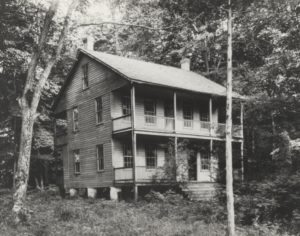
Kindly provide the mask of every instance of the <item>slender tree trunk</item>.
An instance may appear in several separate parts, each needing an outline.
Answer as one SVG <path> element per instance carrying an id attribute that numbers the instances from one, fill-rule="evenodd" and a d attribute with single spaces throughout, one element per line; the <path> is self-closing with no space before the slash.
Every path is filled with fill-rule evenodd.
<path id="1" fill-rule="evenodd" d="M 64 40 L 68 30 L 71 12 L 75 9 L 78 0 L 73 0 L 69 7 L 67 14 L 64 21 L 62 30 L 58 41 L 56 50 L 54 55 L 49 59 L 45 69 L 37 81 L 36 78 L 36 71 L 38 63 L 46 42 L 47 42 L 52 20 L 57 10 L 59 0 L 51 1 L 51 5 L 45 15 L 44 21 L 37 47 L 35 48 L 30 61 L 25 85 L 22 97 L 19 100 L 22 113 L 22 125 L 17 169 L 15 175 L 15 179 L 16 187 L 14 195 L 14 205 L 12 210 L 15 215 L 15 223 L 20 223 L 20 214 L 23 210 L 27 189 L 29 175 L 31 150 L 32 145 L 33 129 L 34 124 L 37 113 L 37 109 L 45 83 L 49 76 L 53 67 L 61 54 Z"/>
<path id="2" fill-rule="evenodd" d="M 227 207 L 228 221 L 227 230 L 228 236 L 235 236 L 235 230 L 234 207 L 233 185 L 232 162 L 232 15 L 231 4 L 230 0 L 229 0 L 228 23 L 228 40 L 227 63 L 227 89 L 226 112 L 226 185 Z"/>
<path id="3" fill-rule="evenodd" d="M 12 181 L 13 185 L 12 188 L 13 186 L 13 192 L 15 189 L 15 178 L 16 168 L 16 164 L 17 160 L 16 159 L 16 154 L 14 158 L 13 171 L 13 181 L 12 179 L 13 183 Z"/>
<path id="4" fill-rule="evenodd" d="M 276 128 L 274 117 L 275 117 L 275 112 L 273 112 L 275 111 L 271 112 L 271 117 L 272 133 L 272 145 L 274 151 L 276 148 L 275 140 Z"/>
<path id="5" fill-rule="evenodd" d="M 210 70 L 209 65 L 209 53 L 208 44 L 207 40 L 208 42 L 208 37 L 206 36 L 204 43 L 205 41 L 205 61 L 206 67 L 206 71 L 209 75 Z"/>
<path id="6" fill-rule="evenodd" d="M 13 212 L 16 213 L 16 224 L 20 221 L 19 217 L 19 213 L 20 213 L 23 207 L 23 203 L 25 199 L 29 174 L 30 157 L 31 153 L 32 136 L 33 132 L 34 118 L 32 113 L 29 108 L 23 108 L 22 117 L 22 127 L 21 131 L 19 155 L 17 167 L 17 170 L 15 174 L 15 186 L 14 201 Z"/>

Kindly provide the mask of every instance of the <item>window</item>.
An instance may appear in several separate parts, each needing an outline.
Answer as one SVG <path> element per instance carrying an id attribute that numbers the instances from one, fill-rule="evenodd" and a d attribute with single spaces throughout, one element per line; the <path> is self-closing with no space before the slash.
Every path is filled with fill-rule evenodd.
<path id="1" fill-rule="evenodd" d="M 80 152 L 79 150 L 75 150 L 73 151 L 74 163 L 74 170 L 75 174 L 80 174 Z"/>
<path id="2" fill-rule="evenodd" d="M 164 110 L 165 124 L 165 128 L 175 129 L 174 128 L 174 105 L 172 101 L 166 101 L 164 104 Z"/>
<path id="3" fill-rule="evenodd" d="M 123 116 L 130 115 L 131 113 L 131 104 L 130 97 L 126 96 L 125 95 L 122 99 L 122 114 Z"/>
<path id="4" fill-rule="evenodd" d="M 99 145 L 97 145 L 96 151 L 97 153 L 96 152 L 97 156 L 97 170 L 99 171 L 104 169 L 104 153 L 103 144 Z"/>
<path id="5" fill-rule="evenodd" d="M 123 149 L 124 165 L 125 168 L 132 168 L 133 166 L 132 148 L 130 144 L 129 143 L 125 143 L 127 144 L 124 144 Z"/>
<path id="6" fill-rule="evenodd" d="M 209 118 L 209 108 L 207 103 L 207 105 L 203 104 L 205 105 L 201 106 L 200 111 L 200 120 L 202 121 L 206 121 L 207 123 L 210 119 Z"/>
<path id="7" fill-rule="evenodd" d="M 209 170 L 210 168 L 210 157 L 209 153 L 201 153 L 201 170 Z"/>
<path id="8" fill-rule="evenodd" d="M 73 131 L 76 132 L 79 130 L 79 121 L 78 117 L 79 115 L 78 108 L 76 107 L 74 108 L 73 109 Z"/>
<path id="9" fill-rule="evenodd" d="M 193 125 L 193 110 L 192 106 L 187 104 L 183 104 L 183 115 L 184 123 L 184 127 L 192 127 Z"/>
<path id="10" fill-rule="evenodd" d="M 174 113 L 173 104 L 171 101 L 166 101 L 164 104 L 164 113 L 165 117 L 173 118 L 174 117 Z"/>
<path id="11" fill-rule="evenodd" d="M 95 99 L 96 113 L 96 123 L 98 124 L 103 122 L 103 110 L 102 101 L 102 97 L 99 97 Z"/>
<path id="12" fill-rule="evenodd" d="M 87 63 L 83 65 L 82 68 L 83 77 L 82 78 L 82 83 L 83 85 L 82 84 L 83 87 L 81 88 L 86 89 L 89 87 L 88 74 L 88 63 Z"/>
<path id="13" fill-rule="evenodd" d="M 153 145 L 146 145 L 145 149 L 146 163 L 146 168 L 156 168 L 157 164 L 157 151 L 155 146 Z"/>
<path id="14" fill-rule="evenodd" d="M 210 122 L 209 111 L 209 105 L 210 104 L 202 102 L 204 103 L 200 103 L 200 111 L 199 109 L 200 115 L 200 122 L 201 120 L 200 124 L 202 129 L 210 129 L 210 125 L 209 120 Z"/>
<path id="15" fill-rule="evenodd" d="M 151 99 L 147 99 L 146 101 L 145 99 L 144 106 L 145 122 L 149 124 L 155 124 L 156 122 L 156 105 L 155 101 Z"/>

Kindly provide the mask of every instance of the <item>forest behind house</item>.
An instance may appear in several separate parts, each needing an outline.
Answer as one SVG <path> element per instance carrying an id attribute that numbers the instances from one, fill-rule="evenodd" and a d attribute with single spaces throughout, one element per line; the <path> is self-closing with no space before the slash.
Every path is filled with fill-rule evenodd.
<path id="1" fill-rule="evenodd" d="M 56 185 L 63 191 L 62 162 L 54 147 L 54 126 L 55 121 L 51 107 L 75 59 L 76 51 L 82 44 L 82 39 L 88 36 L 94 38 L 95 50 L 112 54 L 178 67 L 182 58 L 187 57 L 191 58 L 191 70 L 221 84 L 226 86 L 227 54 L 227 1 L 212 0 L 108 0 L 104 1 L 90 0 L 81 0 L 70 22 L 70 29 L 60 56 L 44 86 L 38 108 L 38 115 L 35 120 L 30 165 L 28 203 L 33 212 L 32 224 L 27 228 L 39 236 L 44 232 L 51 234 L 46 226 L 51 217 L 47 218 L 47 214 L 53 214 L 58 222 L 83 222 L 91 236 L 102 232 L 106 235 L 119 235 L 124 228 L 127 235 L 143 235 L 150 231 L 154 235 L 195 235 L 197 226 L 210 235 L 223 235 L 225 216 L 226 198 L 221 188 L 215 200 L 205 203 L 198 203 L 195 207 L 175 193 L 167 192 L 164 196 L 152 191 L 141 203 L 114 203 L 77 199 L 64 205 L 61 199 L 51 193 L 51 189 Z M 296 0 L 285 1 L 277 0 L 236 0 L 232 2 L 233 14 L 233 90 L 245 97 L 244 134 L 244 180 L 235 179 L 234 186 L 236 221 L 241 235 L 297 235 L 300 231 L 300 18 L 300 1 Z M 14 186 L 13 178 L 18 152 L 21 113 L 18 101 L 23 92 L 30 59 L 42 29 L 41 25 L 47 9 L 47 1 L 37 1 L 1 0 L 0 6 L 0 167 L 0 215 L 8 215 L 11 208 L 11 192 Z M 44 47 L 35 77 L 38 79 L 56 49 L 59 33 L 63 26 L 64 3 L 51 23 L 50 34 Z M 162 227 L 162 231 L 146 228 L 135 222 L 134 214 L 144 219 L 148 226 L 160 223 L 148 215 L 154 214 L 160 219 L 167 219 L 170 228 Z M 16 235 L 21 232 L 9 229 L 9 218 L 0 218 L 0 226 Z M 135 228 L 128 228 L 120 217 L 129 217 Z M 120 231 L 110 231 L 105 228 L 106 223 L 118 225 Z M 47 207 L 45 218 L 38 223 L 38 217 L 43 206 Z M 52 230 L 57 230 L 57 235 L 63 235 L 63 225 Z M 104 220 L 99 223 L 96 219 L 113 217 L 112 223 Z M 174 232 L 169 231 L 176 222 L 181 222 Z M 233 113 L 238 113 L 239 105 L 233 104 Z M 88 223 L 98 223 L 99 227 L 89 228 Z M 53 204 L 54 214 L 50 206 L 46 206 L 48 201 Z M 84 207 L 83 212 L 78 208 L 78 204 Z M 81 234 L 85 234 L 83 229 L 77 229 Z M 220 177 L 220 182 L 224 184 L 224 179 Z M 54 219 L 48 224 L 56 224 Z M 153 213 L 147 207 L 153 207 Z M 74 228 L 67 233 L 74 233 Z M 89 204 L 96 204 L 95 208 Z"/>

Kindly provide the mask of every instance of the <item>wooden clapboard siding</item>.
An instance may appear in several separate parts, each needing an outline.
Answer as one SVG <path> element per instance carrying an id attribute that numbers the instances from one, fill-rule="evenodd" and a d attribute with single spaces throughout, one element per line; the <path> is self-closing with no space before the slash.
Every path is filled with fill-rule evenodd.
<path id="1" fill-rule="evenodd" d="M 128 141 L 131 137 L 128 135 L 126 138 L 126 139 L 113 139 L 113 146 L 112 151 L 113 149 L 112 157 L 113 167 L 116 168 L 124 167 L 123 152 L 123 145 L 125 141 L 125 140 Z"/>
<path id="2" fill-rule="evenodd" d="M 127 81 L 121 78 L 113 72 L 98 63 L 87 57 L 84 56 L 79 58 L 79 62 L 73 75 L 71 81 L 65 90 L 58 104 L 55 112 L 58 113 L 65 110 L 67 111 L 68 127 L 67 137 L 68 143 L 63 150 L 64 174 L 64 182 L 66 188 L 100 187 L 111 186 L 114 179 L 112 161 L 112 145 L 111 96 L 111 91 L 125 85 Z M 97 172 L 96 147 L 99 143 L 104 145 L 104 170 Z M 102 96 L 103 108 L 103 123 L 96 125 L 95 102 L 95 98 Z M 88 75 L 89 81 L 89 89 L 82 90 L 82 67 L 85 63 L 89 63 Z M 76 175 L 74 172 L 74 163 L 73 150 L 80 149 L 80 163 L 81 173 Z M 79 131 L 74 134 L 73 129 L 72 112 L 74 107 L 78 107 L 79 115 Z"/>

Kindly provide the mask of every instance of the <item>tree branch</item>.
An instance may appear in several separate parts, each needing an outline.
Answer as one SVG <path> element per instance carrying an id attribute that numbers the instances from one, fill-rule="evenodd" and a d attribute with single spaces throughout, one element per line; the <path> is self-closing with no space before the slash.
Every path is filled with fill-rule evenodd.
<path id="1" fill-rule="evenodd" d="M 122 26 L 134 27 L 147 29 L 150 30 L 167 30 L 173 28 L 180 27 L 178 26 L 174 26 L 162 28 L 157 28 L 151 27 L 144 25 L 134 24 L 128 23 L 124 23 L 109 21 L 104 21 L 106 22 L 94 23 L 86 23 L 78 25 L 77 27 L 81 27 L 94 26 L 101 26 L 107 24 L 117 25 Z"/>
<path id="2" fill-rule="evenodd" d="M 121 26 L 126 26 L 131 27 L 142 28 L 150 30 L 159 31 L 165 31 L 170 30 L 175 28 L 179 28 L 185 26 L 189 24 L 189 22 L 176 25 L 176 26 L 163 27 L 159 28 L 152 27 L 144 25 L 129 23 L 125 23 L 110 21 L 103 21 L 105 22 L 93 23 L 94 22 L 88 23 L 84 23 L 77 26 L 76 28 L 82 27 L 95 26 L 101 26 L 109 24 Z M 197 20 L 201 15 L 199 15 L 193 19 L 191 20 L 193 21 Z"/>
<path id="3" fill-rule="evenodd" d="M 58 1 L 56 0 L 57 1 L 52 1 L 50 6 L 46 14 L 42 30 L 37 47 L 34 49 L 29 65 L 24 89 L 21 103 L 23 107 L 26 104 L 30 106 L 31 101 L 25 101 L 28 91 L 32 90 L 33 88 L 33 83 L 35 75 L 36 68 L 43 48 L 47 40 L 47 36 L 50 29 L 50 26 L 53 18 L 57 10 L 58 5 Z"/>
<path id="4" fill-rule="evenodd" d="M 42 74 L 38 82 L 33 95 L 32 104 L 34 104 L 37 108 L 38 102 L 39 104 L 41 94 L 44 86 L 50 74 L 53 67 L 59 58 L 62 50 L 63 49 L 64 41 L 69 29 L 70 19 L 73 11 L 76 7 L 78 2 L 78 0 L 73 0 L 70 5 L 67 12 L 66 16 L 64 20 L 63 27 L 60 34 L 57 46 L 55 53 L 51 58 L 47 64 L 45 69 Z"/>

